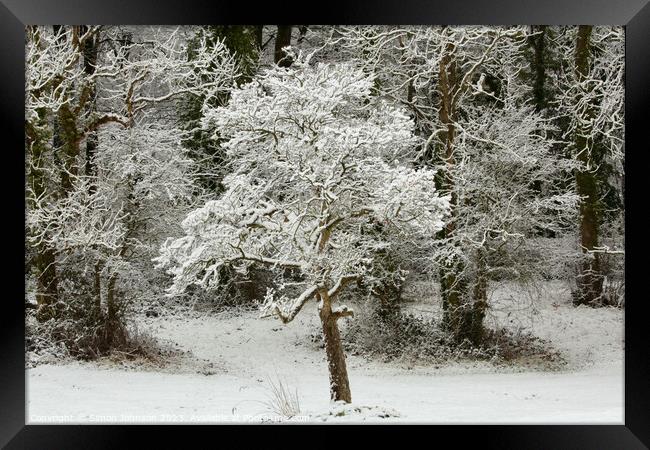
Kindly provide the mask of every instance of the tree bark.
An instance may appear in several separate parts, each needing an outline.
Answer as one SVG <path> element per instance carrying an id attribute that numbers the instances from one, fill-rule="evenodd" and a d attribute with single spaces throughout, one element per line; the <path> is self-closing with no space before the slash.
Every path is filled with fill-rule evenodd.
<path id="1" fill-rule="evenodd" d="M 256 26 L 255 27 L 255 39 L 256 45 L 260 51 L 263 47 L 263 25 L 258 25 Z"/>
<path id="2" fill-rule="evenodd" d="M 106 290 L 106 298 L 107 312 L 106 319 L 104 323 L 106 336 L 106 342 L 107 348 L 112 348 L 114 345 L 116 340 L 119 323 L 117 315 L 118 311 L 118 307 L 115 296 L 115 289 L 118 276 L 115 272 L 109 277 Z"/>
<path id="3" fill-rule="evenodd" d="M 73 181 L 78 172 L 76 163 L 76 159 L 79 154 L 79 140 L 81 136 L 77 122 L 78 118 L 78 114 L 69 103 L 65 103 L 59 109 L 54 121 L 53 145 L 55 154 L 58 155 L 61 164 L 60 169 L 61 178 L 62 196 L 67 196 L 72 189 Z M 75 26 L 72 35 L 72 41 L 67 44 L 73 46 L 78 45 L 78 40 L 80 28 Z M 60 43 L 66 42 L 66 35 L 62 33 L 56 37 Z M 55 32 L 61 33 L 61 26 L 54 26 Z"/>
<path id="4" fill-rule="evenodd" d="M 575 305 L 584 304 L 595 305 L 602 297 L 603 278 L 601 272 L 599 254 L 591 252 L 598 246 L 599 236 L 598 209 L 599 204 L 598 193 L 598 186 L 592 162 L 591 152 L 593 144 L 590 127 L 582 124 L 589 123 L 592 112 L 588 107 L 579 119 L 575 134 L 575 142 L 578 160 L 583 163 L 584 169 L 576 171 L 575 175 L 577 191 L 581 198 L 580 207 L 580 237 L 583 254 L 583 259 L 577 279 L 577 292 L 574 298 Z M 577 81 L 582 83 L 589 74 L 590 39 L 593 26 L 583 25 L 578 28 L 575 52 L 575 69 Z"/>
<path id="5" fill-rule="evenodd" d="M 94 284 L 93 288 L 95 300 L 94 307 L 97 317 L 101 316 L 101 267 L 100 262 L 97 262 L 94 267 Z"/>
<path id="6" fill-rule="evenodd" d="M 487 289 L 488 283 L 486 253 L 485 249 L 481 248 L 477 251 L 477 270 L 476 278 L 474 282 L 472 307 L 470 320 L 468 321 L 469 328 L 466 333 L 467 337 L 474 345 L 478 345 L 483 341 L 485 333 L 485 329 L 483 325 L 483 321 L 485 317 L 487 306 Z"/>
<path id="7" fill-rule="evenodd" d="M 545 109 L 547 105 L 546 91 L 545 88 L 546 74 L 545 51 L 547 25 L 541 25 L 537 26 L 532 26 L 532 31 L 540 33 L 531 37 L 531 45 L 533 48 L 533 61 L 534 71 L 533 92 L 535 104 L 535 110 L 539 112 Z"/>
<path id="8" fill-rule="evenodd" d="M 99 36 L 93 36 L 85 41 L 83 44 L 84 68 L 84 72 L 89 75 L 94 74 L 97 61 Z M 84 172 L 86 176 L 96 176 L 96 170 L 94 158 L 98 144 L 97 131 L 91 131 L 86 137 L 86 150 Z M 90 112 L 96 110 L 96 87 L 93 85 L 88 87 L 89 91 L 88 96 L 87 107 Z M 80 34 L 87 32 L 87 26 L 81 26 Z M 90 188 L 90 192 L 94 193 L 96 185 L 92 184 Z"/>
<path id="9" fill-rule="evenodd" d="M 37 274 L 37 289 L 36 298 L 38 306 L 38 312 L 37 317 L 39 321 L 45 321 L 58 316 L 57 306 L 58 302 L 58 279 L 56 271 L 56 259 L 54 251 L 46 245 L 40 245 L 38 251 L 35 262 Z"/>
<path id="10" fill-rule="evenodd" d="M 45 243 L 41 243 L 35 249 L 35 254 L 32 260 L 33 267 L 35 271 L 37 286 L 36 298 L 38 306 L 38 312 L 37 317 L 39 321 L 45 321 L 57 315 L 54 307 L 58 302 L 58 282 L 56 266 L 56 256 L 54 250 Z M 28 181 L 35 197 L 30 202 L 31 209 L 37 207 L 35 200 L 45 194 L 47 183 L 44 167 L 46 154 L 49 148 L 46 142 L 48 137 L 27 125 L 26 130 L 26 151 L 31 155 L 28 177 Z M 45 116 L 44 111 L 41 116 Z"/>
<path id="11" fill-rule="evenodd" d="M 536 34 L 529 37 L 529 44 L 532 50 L 532 55 L 530 63 L 531 67 L 533 103 L 535 107 L 535 111 L 539 113 L 544 111 L 548 108 L 549 100 L 546 71 L 548 63 L 546 59 L 547 45 L 547 40 L 552 39 L 548 35 L 548 25 L 533 25 L 530 30 Z M 556 237 L 556 232 L 550 229 L 538 228 L 536 232 L 540 236 L 552 238 Z M 546 182 L 541 180 L 534 180 L 532 184 L 534 190 L 541 194 L 544 188 Z M 556 139 L 560 141 L 559 135 Z"/>
<path id="12" fill-rule="evenodd" d="M 281 67 L 289 67 L 293 61 L 285 53 L 282 49 L 291 44 L 292 25 L 277 25 L 277 33 L 275 42 L 274 61 L 277 64 Z"/>
<path id="13" fill-rule="evenodd" d="M 317 299 L 320 303 L 319 314 L 321 320 L 326 350 L 329 371 L 330 391 L 331 400 L 338 401 L 351 402 L 351 394 L 346 365 L 345 356 L 337 323 L 339 316 L 332 311 L 330 298 L 326 289 L 321 289 L 317 295 Z"/>
<path id="14" fill-rule="evenodd" d="M 441 171 L 437 178 L 437 187 L 440 192 L 450 194 L 451 217 L 441 232 L 438 237 L 445 239 L 451 239 L 455 235 L 458 200 L 453 177 L 451 173 L 455 168 L 456 163 L 454 146 L 456 133 L 455 124 L 456 105 L 454 99 L 462 88 L 457 71 L 457 66 L 453 56 L 454 44 L 448 43 L 440 63 L 438 91 L 440 100 L 438 118 L 443 128 L 441 135 L 441 147 L 439 152 L 442 156 L 446 170 Z M 466 265 L 459 256 L 455 256 L 441 270 L 440 279 L 444 326 L 451 332 L 457 342 L 461 342 L 467 339 L 477 345 L 483 335 L 483 317 L 481 313 L 481 308 L 473 304 L 472 297 L 469 291 L 466 275 Z"/>

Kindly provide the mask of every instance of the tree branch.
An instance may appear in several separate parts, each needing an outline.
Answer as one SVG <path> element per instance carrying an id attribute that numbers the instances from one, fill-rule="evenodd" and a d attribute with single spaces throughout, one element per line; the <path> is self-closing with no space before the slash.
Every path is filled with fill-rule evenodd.
<path id="1" fill-rule="evenodd" d="M 347 275 L 341 277 L 334 286 L 333 288 L 328 291 L 328 295 L 333 301 L 343 288 L 349 284 L 360 279 L 360 275 Z"/>
<path id="2" fill-rule="evenodd" d="M 343 305 L 338 308 L 333 310 L 331 316 L 334 320 L 337 320 L 343 317 L 350 317 L 354 315 L 354 311 L 346 306 L 347 305 Z"/>
<path id="3" fill-rule="evenodd" d="M 261 317 L 262 318 L 273 316 L 277 316 L 285 324 L 292 321 L 305 304 L 318 292 L 319 287 L 315 285 L 309 288 L 293 301 L 287 311 L 282 311 L 277 302 L 272 302 L 267 306 L 263 310 Z"/>

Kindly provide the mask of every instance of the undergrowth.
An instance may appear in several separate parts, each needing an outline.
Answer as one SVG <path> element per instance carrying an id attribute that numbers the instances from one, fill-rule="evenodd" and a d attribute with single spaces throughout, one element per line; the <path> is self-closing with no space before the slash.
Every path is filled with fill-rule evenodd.
<path id="1" fill-rule="evenodd" d="M 63 360 L 79 360 L 86 361 L 103 359 L 121 363 L 137 361 L 157 366 L 164 366 L 169 358 L 176 355 L 178 351 L 168 346 L 163 345 L 148 333 L 139 330 L 134 324 L 128 325 L 120 325 L 118 329 L 114 331 L 119 338 L 112 341 L 111 346 L 107 345 L 104 327 L 99 323 L 95 324 L 89 323 L 79 324 L 70 319 L 62 320 L 51 319 L 40 323 L 32 312 L 27 314 L 26 321 L 26 360 L 28 368 L 47 363 L 57 363 Z"/>
<path id="2" fill-rule="evenodd" d="M 498 365 L 519 365 L 529 367 L 539 367 L 545 370 L 562 368 L 566 362 L 560 353 L 547 342 L 529 333 L 515 332 L 504 328 L 493 330 L 486 330 L 482 343 L 478 346 L 466 341 L 457 343 L 450 334 L 444 330 L 439 321 L 397 311 L 388 311 L 377 308 L 365 308 L 361 309 L 361 313 L 342 330 L 345 349 L 348 354 L 380 359 L 386 362 L 396 360 L 406 360 L 427 363 L 439 363 L 462 360 L 485 360 Z"/>

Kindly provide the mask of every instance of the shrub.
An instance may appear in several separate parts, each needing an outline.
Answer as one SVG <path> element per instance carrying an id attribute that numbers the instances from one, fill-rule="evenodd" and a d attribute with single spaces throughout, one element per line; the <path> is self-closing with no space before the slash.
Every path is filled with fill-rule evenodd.
<path id="1" fill-rule="evenodd" d="M 451 360 L 488 360 L 497 364 L 517 362 L 527 366 L 541 365 L 547 368 L 556 368 L 563 365 L 564 361 L 560 354 L 551 348 L 548 343 L 528 333 L 516 333 L 505 329 L 487 330 L 481 345 L 474 345 L 468 341 L 456 342 L 451 334 L 445 331 L 439 321 L 403 312 L 396 308 L 389 309 L 373 306 L 364 306 L 357 317 L 344 331 L 344 341 L 348 351 L 353 354 L 390 361 L 399 359 L 404 360 L 427 362 L 443 362 Z"/>

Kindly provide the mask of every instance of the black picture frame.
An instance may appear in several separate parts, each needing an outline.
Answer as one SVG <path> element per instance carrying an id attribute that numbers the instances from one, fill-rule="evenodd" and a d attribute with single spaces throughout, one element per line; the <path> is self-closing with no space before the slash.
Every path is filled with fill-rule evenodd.
<path id="1" fill-rule="evenodd" d="M 635 197 L 643 204 L 643 176 L 648 166 L 643 166 L 642 157 L 648 146 L 646 112 L 650 111 L 648 83 L 650 79 L 650 6 L 647 0 L 535 0 L 449 1 L 403 0 L 312 3 L 268 2 L 264 4 L 190 0 L 180 2 L 147 0 L 73 0 L 63 1 L 31 0 L 0 0 L 0 109 L 5 130 L 0 139 L 2 146 L 3 209 L 2 261 L 7 263 L 0 276 L 8 282 L 0 313 L 0 369 L 0 445 L 10 448 L 105 448 L 130 447 L 136 435 L 147 434 L 147 439 L 161 440 L 171 446 L 170 431 L 186 435 L 208 437 L 213 446 L 224 441 L 211 426 L 182 427 L 113 425 L 109 426 L 25 425 L 25 378 L 23 249 L 19 236 L 24 234 L 24 174 L 24 157 L 18 149 L 24 146 L 24 26 L 34 24 L 185 24 L 223 23 L 416 24 L 568 24 L 624 25 L 626 29 L 626 177 L 625 220 L 628 243 L 626 251 L 625 364 L 625 425 L 555 425 L 469 426 L 461 430 L 455 426 L 438 426 L 423 433 L 434 444 L 448 437 L 457 445 L 473 437 L 484 448 L 586 448 L 636 449 L 650 447 L 650 379 L 648 342 L 645 331 L 648 319 L 641 262 L 646 249 L 641 244 L 644 235 L 642 209 L 633 207 Z M 373 427 L 373 433 L 384 438 L 386 431 L 404 427 Z M 272 441 L 281 426 L 263 432 Z M 236 432 L 242 439 L 257 434 Z M 314 426 L 300 425 L 310 430 Z"/>

